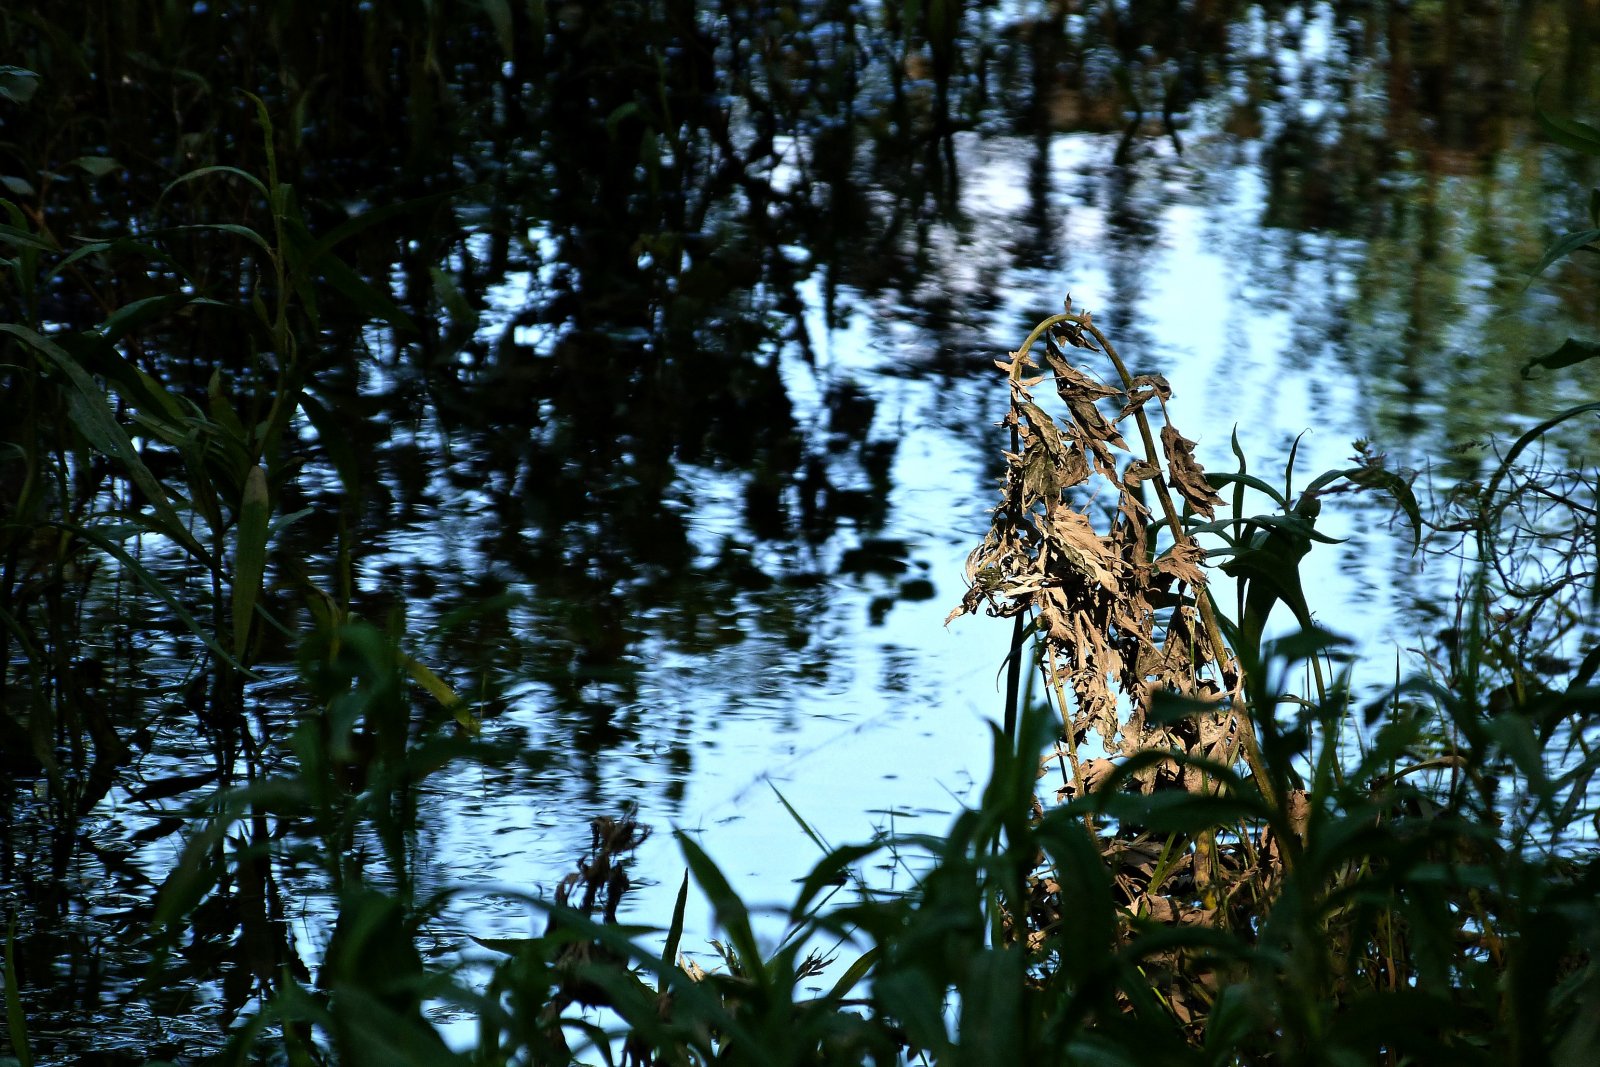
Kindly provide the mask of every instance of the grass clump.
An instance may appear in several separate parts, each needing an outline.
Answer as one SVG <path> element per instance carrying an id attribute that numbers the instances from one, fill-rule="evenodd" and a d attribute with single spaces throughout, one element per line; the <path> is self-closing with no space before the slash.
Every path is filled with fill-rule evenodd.
<path id="1" fill-rule="evenodd" d="M 1168 417 L 1171 386 L 1155 374 L 1131 374 L 1088 314 L 1071 311 L 1046 319 L 1001 366 L 1011 398 L 1005 489 L 990 532 L 969 560 L 971 588 L 959 610 L 1010 617 L 1017 632 L 1005 724 L 992 729 L 993 771 L 981 797 L 944 835 L 890 837 L 827 851 L 782 913 L 788 931 L 775 947 L 758 938 L 751 909 L 692 838 L 680 838 L 688 870 L 664 944 L 617 920 L 628 852 L 643 833 L 631 819 L 597 821 L 591 855 L 543 908 L 548 920 L 540 937 L 481 943 L 503 955 L 484 988 L 413 966 L 397 994 L 394 966 L 345 968 L 331 997 L 293 984 L 273 1006 L 317 1005 L 298 1022 L 323 1025 L 340 1059 L 359 1063 L 401 1020 L 350 1006 L 380 1002 L 416 1021 L 424 994 L 456 1002 L 480 1020 L 480 1045 L 469 1055 L 411 1045 L 405 1062 L 694 1064 L 1101 1063 L 1165 1064 L 1584 1063 L 1600 1033 L 1600 873 L 1590 784 L 1600 764 L 1588 733 L 1596 695 L 1592 613 L 1594 476 L 1569 466 L 1565 482 L 1520 461 L 1556 425 L 1594 418 L 1600 404 L 1582 404 L 1521 434 L 1475 490 L 1459 492 L 1427 518 L 1405 479 L 1370 450 L 1292 492 L 1293 460 L 1281 489 L 1248 472 L 1205 473 Z M 1298 568 L 1316 542 L 1321 500 L 1354 492 L 1386 493 L 1410 523 L 1420 550 L 1461 554 L 1463 532 L 1477 548 L 1462 570 L 1458 636 L 1378 699 L 1356 703 L 1343 641 L 1316 623 Z M 864 862 L 913 850 L 928 858 L 912 892 L 836 898 Z M 722 965 L 710 972 L 678 955 L 691 880 L 714 907 Z M 1122 384 L 1104 384 L 1067 355 L 1107 359 Z M 1269 640 L 1266 618 L 1281 603 L 1298 625 Z M 1218 569 L 1239 587 L 1228 612 L 1214 590 Z M 1050 415 L 1033 390 L 1054 383 L 1064 414 Z M 1556 539 L 1560 553 L 1525 547 L 1536 530 Z M 1036 671 L 1046 700 L 1025 699 L 1025 672 Z M 1508 543 L 1541 560 L 1514 565 Z M 1123 460 L 1124 430 L 1144 452 Z M 1537 587 L 1517 568 L 1543 567 Z M 1258 495 L 1276 510 L 1246 513 Z"/>

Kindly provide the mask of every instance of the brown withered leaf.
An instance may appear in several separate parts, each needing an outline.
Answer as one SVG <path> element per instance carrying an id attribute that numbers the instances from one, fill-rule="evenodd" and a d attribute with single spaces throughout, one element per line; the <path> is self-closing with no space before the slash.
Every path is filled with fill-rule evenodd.
<path id="1" fill-rule="evenodd" d="M 1131 489 L 1135 488 L 1146 479 L 1160 474 L 1159 468 L 1145 460 L 1134 460 L 1127 465 L 1122 474 L 1122 481 L 1124 485 Z"/>
<path id="2" fill-rule="evenodd" d="M 1052 456 L 1058 455 L 1064 447 L 1059 431 L 1053 419 L 1035 404 L 1023 398 L 1016 404 L 1026 418 L 1030 428 L 1038 436 Z"/>
<path id="3" fill-rule="evenodd" d="M 1053 338 L 1061 340 L 1074 347 L 1089 349 L 1095 351 L 1099 350 L 1090 339 L 1085 336 L 1081 325 L 1071 322 L 1062 322 L 1053 327 L 1051 334 Z M 1070 314 L 1070 299 L 1068 309 Z"/>
<path id="4" fill-rule="evenodd" d="M 1021 362 L 1018 366 L 1019 353 L 1008 353 L 1008 358 L 1004 360 L 995 360 L 994 365 L 1000 370 L 1006 373 L 1008 377 L 1019 377 L 1022 370 L 1037 366 L 1032 358 L 1026 355 L 1020 356 Z"/>
<path id="5" fill-rule="evenodd" d="M 1180 914 L 1170 897 L 1156 894 L 1146 894 L 1128 905 L 1129 910 L 1137 914 L 1142 912 L 1147 918 L 1160 923 L 1177 923 Z"/>
<path id="6" fill-rule="evenodd" d="M 1186 540 L 1171 547 L 1169 551 L 1155 561 L 1155 568 L 1158 573 L 1170 575 L 1194 588 L 1203 588 L 1207 582 L 1199 564 L 1205 559 L 1207 554 L 1204 548 L 1192 540 Z"/>
<path id="7" fill-rule="evenodd" d="M 1203 469 L 1193 456 L 1194 442 L 1184 438 L 1168 423 L 1163 426 L 1161 433 L 1162 446 L 1168 460 L 1171 483 L 1198 513 L 1209 519 L 1214 516 L 1214 508 L 1224 503 L 1205 478 Z"/>
<path id="8" fill-rule="evenodd" d="M 1080 762 L 1079 770 L 1086 791 L 1091 794 L 1098 791 L 1110 777 L 1116 766 L 1113 760 L 1102 758 L 1091 758 Z M 1069 795 L 1077 790 L 1074 784 L 1065 788 Z"/>
<path id="9" fill-rule="evenodd" d="M 1056 375 L 1055 380 L 1058 392 L 1064 400 L 1070 403 L 1075 399 L 1094 400 L 1120 396 L 1120 390 L 1097 381 L 1073 366 L 1060 355 L 1052 351 L 1047 351 L 1046 360 Z"/>
<path id="10" fill-rule="evenodd" d="M 1048 546 L 1075 571 L 1114 593 L 1119 588 L 1116 573 L 1119 561 L 1115 552 L 1094 530 L 1087 517 L 1057 501 L 1050 506 L 1044 526 Z"/>
<path id="11" fill-rule="evenodd" d="M 1127 393 L 1127 400 L 1114 421 L 1120 422 L 1153 398 L 1159 397 L 1163 402 L 1172 398 L 1172 388 L 1165 377 L 1158 374 L 1142 374 L 1134 377 Z"/>
<path id="12" fill-rule="evenodd" d="M 1055 374 L 1057 390 L 1085 437 L 1092 441 L 1103 442 L 1119 448 L 1126 448 L 1125 442 L 1113 424 L 1096 407 L 1096 400 L 1121 396 L 1120 390 L 1096 381 L 1077 369 L 1057 354 L 1047 351 L 1046 358 Z"/>
<path id="13" fill-rule="evenodd" d="M 1021 463 L 1024 507 L 1028 507 L 1038 499 L 1051 500 L 1057 498 L 1062 487 L 1058 474 L 1058 467 L 1045 448 L 1032 447 L 1025 450 Z"/>
<path id="14" fill-rule="evenodd" d="M 1062 489 L 1071 488 L 1087 480 L 1090 474 L 1088 461 L 1081 449 L 1070 445 L 1064 448 L 1058 471 L 1058 479 Z"/>

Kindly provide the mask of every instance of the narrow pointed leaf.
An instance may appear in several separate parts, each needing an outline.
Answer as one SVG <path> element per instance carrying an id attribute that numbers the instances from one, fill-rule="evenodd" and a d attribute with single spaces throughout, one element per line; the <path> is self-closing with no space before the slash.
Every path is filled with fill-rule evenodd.
<path id="1" fill-rule="evenodd" d="M 252 618 L 261 589 L 264 575 L 268 526 L 271 509 L 265 470 L 259 465 L 254 465 L 247 476 L 238 520 L 236 546 L 236 566 L 232 602 L 233 650 L 235 658 L 243 662 Z"/>
<path id="2" fill-rule="evenodd" d="M 760 950 L 750 923 L 748 912 L 743 902 L 711 859 L 687 834 L 679 834 L 680 846 L 696 882 L 712 904 L 718 922 L 727 932 L 734 948 L 752 976 L 762 974 Z"/>
<path id="3" fill-rule="evenodd" d="M 8 1034 L 16 1061 L 22 1067 L 34 1067 L 14 961 L 15 925 L 14 921 L 9 925 L 4 960 L 4 983 Z"/>
<path id="4" fill-rule="evenodd" d="M 162 522 L 162 533 L 181 544 L 203 562 L 210 564 L 209 555 L 188 530 L 169 501 L 167 491 L 140 458 L 126 432 L 111 414 L 109 398 L 75 359 L 58 344 L 25 327 L 0 322 L 0 332 L 12 334 L 43 355 L 65 375 L 74 387 L 69 403 L 69 416 L 91 445 L 121 462 L 132 479 L 149 501 Z"/>
<path id="5" fill-rule="evenodd" d="M 677 894 L 673 912 L 661 958 L 661 974 L 665 976 L 676 963 L 684 922 L 689 885 L 689 872 L 685 870 L 683 879 Z M 663 977 L 662 984 L 664 989 L 666 983 Z"/>
<path id="6" fill-rule="evenodd" d="M 1600 342 L 1580 340 L 1575 338 L 1569 338 L 1556 350 L 1543 356 L 1532 359 L 1525 363 L 1521 370 L 1522 379 L 1531 379 L 1535 368 L 1554 370 L 1570 367 L 1600 356 Z"/>

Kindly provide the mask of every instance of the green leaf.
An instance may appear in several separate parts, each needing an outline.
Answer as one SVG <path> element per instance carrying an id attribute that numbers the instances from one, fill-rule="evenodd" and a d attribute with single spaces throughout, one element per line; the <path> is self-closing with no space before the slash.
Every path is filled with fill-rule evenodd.
<path id="1" fill-rule="evenodd" d="M 30 198 L 35 196 L 35 190 L 32 184 L 19 176 L 7 175 L 0 175 L 0 184 L 13 194 L 21 197 Z"/>
<path id="2" fill-rule="evenodd" d="M 606 120 L 605 127 L 608 137 L 615 139 L 618 126 L 627 119 L 641 113 L 641 109 L 637 102 L 629 101 L 620 105 L 611 111 Z"/>
<path id="3" fill-rule="evenodd" d="M 103 156 L 81 156 L 71 161 L 70 165 L 77 166 L 94 178 L 99 178 L 122 168 L 120 162 L 113 157 Z"/>
<path id="4" fill-rule="evenodd" d="M 0 225 L 0 240 L 17 247 L 25 247 L 50 252 L 60 251 L 57 247 L 38 236 L 26 230 L 11 225 Z"/>
<path id="5" fill-rule="evenodd" d="M 1530 273 L 1529 284 L 1557 260 L 1584 246 L 1600 240 L 1600 227 L 1567 234 L 1552 245 Z"/>
<path id="6" fill-rule="evenodd" d="M 1413 532 L 1413 553 L 1420 549 L 1422 518 L 1417 500 L 1409 482 L 1395 472 L 1374 465 L 1349 469 L 1343 473 L 1352 483 L 1365 487 L 1384 490 L 1393 498 L 1395 503 L 1406 516 Z"/>
<path id="7" fill-rule="evenodd" d="M 259 247 L 270 259 L 274 254 L 267 240 L 250 227 L 232 223 L 215 223 L 211 224 L 198 224 L 174 226 L 157 232 L 161 233 L 214 230 L 240 237 Z"/>
<path id="8" fill-rule="evenodd" d="M 399 658 L 411 678 L 432 696 L 446 711 L 450 712 L 458 724 L 470 734 L 478 734 L 481 725 L 473 718 L 467 703 L 458 696 L 452 687 L 425 664 L 402 653 Z"/>
<path id="9" fill-rule="evenodd" d="M 516 956 L 526 947 L 539 944 L 545 940 L 544 938 L 484 938 L 469 934 L 469 939 L 484 948 L 510 956 Z"/>
<path id="10" fill-rule="evenodd" d="M 1536 120 L 1548 138 L 1568 148 L 1590 155 L 1600 155 L 1600 131 L 1584 122 L 1553 115 L 1543 109 L 1537 102 L 1539 88 L 1536 84 L 1534 113 Z"/>
<path id="11" fill-rule="evenodd" d="M 416 325 L 390 296 L 369 283 L 341 260 L 313 239 L 305 227 L 296 221 L 290 220 L 285 222 L 285 231 L 302 257 L 300 270 L 309 275 L 318 273 L 362 314 L 373 319 L 381 319 L 397 330 L 407 333 L 418 333 Z"/>
<path id="12" fill-rule="evenodd" d="M 853 962 L 840 977 L 824 999 L 830 1002 L 841 1001 L 866 975 L 876 964 L 883 951 L 883 945 L 874 945 Z"/>
<path id="13" fill-rule="evenodd" d="M 1251 521 L 1267 527 L 1267 531 L 1252 538 L 1251 543 L 1221 565 L 1223 572 L 1244 583 L 1244 606 L 1240 627 L 1246 650 L 1258 654 L 1266 621 L 1276 603 L 1281 600 L 1289 607 L 1302 627 L 1312 627 L 1311 615 L 1299 573 L 1299 561 L 1310 551 L 1312 539 L 1324 539 L 1312 530 L 1310 521 L 1294 513 L 1279 517 L 1260 517 Z"/>
<path id="14" fill-rule="evenodd" d="M 107 341 L 114 342 L 135 331 L 147 323 L 155 321 L 190 303 L 193 298 L 182 294 L 167 294 L 138 299 L 120 307 L 104 320 L 97 328 L 96 332 Z"/>
<path id="15" fill-rule="evenodd" d="M 844 846 L 830 851 L 808 874 L 804 880 L 791 915 L 793 920 L 798 921 L 809 907 L 813 899 L 826 887 L 844 884 L 852 865 L 867 856 L 879 851 L 882 846 L 877 843 Z"/>
<path id="16" fill-rule="evenodd" d="M 276 193 L 279 188 L 279 183 L 273 126 L 268 108 L 261 98 L 247 91 L 239 91 L 254 103 L 258 123 L 262 132 L 263 147 L 268 167 L 268 184 Z"/>
<path id="17" fill-rule="evenodd" d="M 260 193 L 264 199 L 269 197 L 267 187 L 254 175 L 237 167 L 225 165 L 211 165 L 198 168 L 181 175 L 164 187 L 158 199 L 157 206 L 175 187 L 215 174 L 225 174 L 244 180 Z"/>
<path id="18" fill-rule="evenodd" d="M 1600 343 L 1569 338 L 1556 350 L 1543 356 L 1526 361 L 1521 370 L 1522 379 L 1531 379 L 1535 368 L 1555 370 L 1573 366 L 1593 358 L 1600 357 Z"/>
<path id="19" fill-rule="evenodd" d="M 225 835 L 230 820 L 220 816 L 209 822 L 188 840 L 177 862 L 157 890 L 155 907 L 150 926 L 156 929 L 175 928 L 181 919 L 190 913 L 217 883 L 220 872 L 213 856 Z"/>
<path id="20" fill-rule="evenodd" d="M 1230 484 L 1249 487 L 1269 496 L 1278 506 L 1288 509 L 1288 502 L 1278 489 L 1258 477 L 1241 472 L 1233 473 L 1207 471 L 1206 476 L 1208 481 L 1215 489 L 1220 489 Z"/>
<path id="21" fill-rule="evenodd" d="M 258 464 L 250 469 L 246 479 L 236 533 L 236 564 L 232 602 L 233 650 L 235 658 L 243 662 L 251 622 L 263 582 L 268 525 L 271 509 L 265 470 Z"/>
<path id="22" fill-rule="evenodd" d="M 492 26 L 504 57 L 509 59 L 513 53 L 514 40 L 512 14 L 508 0 L 478 0 Z"/>
<path id="23" fill-rule="evenodd" d="M 112 415 L 107 396 L 72 356 L 56 343 L 27 328 L 13 324 L 0 323 L 0 331 L 18 337 L 60 369 L 74 387 L 69 403 L 69 417 L 91 445 L 121 462 L 155 510 L 162 523 L 161 532 L 184 546 L 199 560 L 211 566 L 210 556 L 188 530 L 170 503 L 166 489 L 142 461 L 125 431 Z"/>
<path id="24" fill-rule="evenodd" d="M 673 912 L 661 958 L 661 971 L 663 975 L 670 973 L 675 966 L 683 929 L 689 885 L 689 873 L 686 869 L 677 895 Z"/>
<path id="25" fill-rule="evenodd" d="M 300 396 L 299 405 L 317 433 L 320 444 L 340 478 L 345 492 L 353 499 L 361 499 L 363 489 L 360 458 L 348 435 L 341 431 L 341 421 L 320 398 L 307 391 Z"/>
<path id="26" fill-rule="evenodd" d="M 695 880 L 712 904 L 718 922 L 728 934 L 733 946 L 751 976 L 762 974 L 761 956 L 745 905 L 710 858 L 687 834 L 679 833 L 680 846 Z"/>
<path id="27" fill-rule="evenodd" d="M 4 961 L 4 976 L 6 1011 L 9 1038 L 18 1063 L 23 1067 L 34 1067 L 14 962 L 15 922 L 9 924 Z"/>
<path id="28" fill-rule="evenodd" d="M 17 104 L 26 104 L 32 100 L 39 87 L 41 78 L 36 72 L 16 66 L 0 66 L 0 97 Z"/>
<path id="29" fill-rule="evenodd" d="M 198 638 L 224 662 L 242 671 L 244 667 L 206 631 L 171 590 L 136 558 L 103 531 L 90 526 L 62 526 L 115 558 L 150 592 L 167 605 L 190 632 Z M 124 530 L 131 533 L 137 528 L 164 534 L 164 529 L 151 523 L 147 517 L 131 516 L 133 523 Z"/>
<path id="30" fill-rule="evenodd" d="M 224 394 L 220 366 L 213 373 L 208 381 L 207 392 L 207 406 L 212 419 L 223 431 L 226 435 L 245 448 L 249 448 L 253 443 L 251 436 Z M 231 477 L 238 477 L 238 471 L 234 470 Z"/>
<path id="31" fill-rule="evenodd" d="M 153 265 L 165 266 L 187 281 L 193 281 L 190 273 L 168 253 L 146 241 L 138 241 L 127 238 L 122 238 L 112 241 L 87 241 L 56 264 L 49 277 L 53 278 L 60 275 L 70 266 L 84 258 L 109 252 L 116 252 L 143 257 Z"/>

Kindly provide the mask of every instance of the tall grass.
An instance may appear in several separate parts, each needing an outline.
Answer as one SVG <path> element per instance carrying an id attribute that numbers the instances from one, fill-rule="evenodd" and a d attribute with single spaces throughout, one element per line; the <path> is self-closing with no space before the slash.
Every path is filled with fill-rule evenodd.
<path id="1" fill-rule="evenodd" d="M 829 852 L 796 892 L 783 941 L 769 946 L 711 857 L 684 838 L 687 878 L 663 948 L 617 919 L 636 822 L 602 821 L 578 875 L 550 902 L 542 936 L 487 945 L 504 956 L 484 984 L 426 965 L 415 936 L 445 900 L 419 890 L 408 844 L 419 782 L 455 760 L 495 758 L 453 688 L 421 661 L 402 617 L 363 621 L 353 605 L 351 559 L 364 483 L 360 457 L 342 446 L 338 383 L 365 322 L 385 322 L 423 375 L 447 376 L 474 347 L 474 307 L 506 260 L 511 218 L 551 216 L 573 292 L 621 292 L 625 298 L 572 311 L 558 389 L 582 396 L 581 439 L 691 460 L 756 454 L 771 492 L 800 462 L 774 368 L 742 358 L 777 328 L 765 312 L 719 330 L 755 273 L 797 307 L 782 238 L 822 209 L 848 217 L 857 138 L 930 150 L 912 185 L 954 181 L 950 135 L 975 121 L 986 90 L 960 3 L 874 7 L 891 33 L 861 34 L 849 5 L 716 5 L 715 33 L 764 42 L 717 71 L 696 4 L 609 9 L 485 2 L 459 19 L 439 5 L 307 5 L 265 4 L 261 37 L 172 5 L 78 4 L 57 20 L 36 9 L 0 13 L 17 66 L 0 72 L 17 166 L 4 179 L 0 300 L 0 768 L 43 804 L 44 863 L 15 875 L 41 913 L 69 906 L 59 887 L 91 840 L 79 828 L 119 783 L 140 802 L 182 800 L 194 819 L 161 818 L 134 840 L 175 856 L 155 885 L 108 849 L 94 854 L 141 899 L 115 918 L 150 959 L 144 993 L 176 995 L 216 980 L 237 1059 L 276 1047 L 292 1062 L 566 1062 L 571 1056 L 667 1063 L 1550 1061 L 1579 1063 L 1600 1038 L 1593 782 L 1595 475 L 1540 450 L 1560 427 L 1592 425 L 1593 402 L 1550 416 L 1427 519 L 1406 478 L 1369 449 L 1297 490 L 1248 470 L 1205 473 L 1168 417 L 1169 383 L 1132 371 L 1085 312 L 1052 316 L 1004 361 L 1010 434 L 1005 490 L 961 608 L 1012 619 L 1011 685 L 985 794 L 945 835 L 878 840 Z M 1381 700 L 1357 706 L 1337 635 L 1318 627 L 1299 564 L 1321 539 L 1320 508 L 1358 491 L 1392 497 L 1426 549 L 1465 561 L 1451 638 Z M 445 210 L 473 130 L 495 144 L 494 166 L 548 137 L 554 184 L 537 167 L 492 187 L 486 261 L 454 228 L 399 248 L 398 220 Z M 348 496 L 317 575 L 281 548 L 308 511 L 295 507 L 300 434 L 313 435 Z M 291 932 L 280 878 L 309 869 L 337 902 L 336 930 L 313 974 Z M 915 892 L 834 903 L 833 890 L 876 854 L 928 856 Z M 148 631 L 114 621 L 155 611 L 162 650 L 189 665 L 180 685 L 150 697 L 128 680 Z M 690 883 L 714 905 L 723 965 L 709 973 L 678 958 Z M 303 712 L 288 724 L 249 699 L 247 686 L 293 644 Z M 828 119 L 803 182 L 783 189 L 761 170 L 816 113 Z M 6 1039 L 19 1061 L 32 1059 L 18 944 L 6 923 Z M 136 757 L 168 729 L 201 739 L 204 762 L 146 777 Z M 479 1048 L 450 1053 L 423 1013 L 440 1000 L 476 1016 Z M 1527 369 L 1560 374 L 1597 352 L 1578 337 Z M 735 136 L 720 85 L 761 116 L 752 145 Z M 1600 202 L 1540 266 L 1596 242 Z M 1541 116 L 1551 136 L 1585 152 L 1600 149 L 1589 127 Z M 598 127 L 544 123 L 562 105 L 606 103 Z M 644 538 L 660 534 L 646 470 L 631 511 Z M 637 331 L 678 340 L 642 367 L 632 340 Z M 286 57 L 270 87 L 253 82 L 267 52 Z M 1291 615 L 1297 635 L 1267 641 L 1272 613 Z M 383 190 L 383 208 L 352 213 L 342 201 Z M 698 389 L 709 367 L 729 388 L 716 403 Z M 1238 585 L 1231 605 L 1212 591 L 1217 569 Z M 1036 671 L 1047 703 L 1025 700 L 1024 671 Z M 705 246 L 746 226 L 766 241 Z M 155 207 L 137 220 L 107 209 L 121 200 Z M 886 248 L 902 224 L 897 208 L 879 227 Z M 380 282 L 398 260 L 405 300 Z M 918 96 L 925 58 L 935 103 Z M 372 160 L 339 147 L 384 144 Z"/>
<path id="2" fill-rule="evenodd" d="M 347 1062 L 856 1064 L 865 1063 L 1585 1063 L 1600 1035 L 1600 879 L 1593 788 L 1594 628 L 1571 613 L 1594 602 L 1594 471 L 1575 467 L 1561 484 L 1520 461 L 1558 425 L 1595 418 L 1600 401 L 1576 406 L 1519 434 L 1479 485 L 1424 513 L 1405 478 L 1370 450 L 1294 491 L 1292 459 L 1282 481 L 1203 471 L 1169 420 L 1170 387 L 1156 374 L 1133 375 L 1086 313 L 1047 318 L 1001 365 L 1011 399 L 1004 496 L 968 567 L 973 587 L 961 607 L 1024 620 L 1011 670 L 1038 672 L 1045 701 L 1022 699 L 992 735 L 992 774 L 978 802 L 941 835 L 887 837 L 826 852 L 797 890 L 778 944 L 762 941 L 748 906 L 692 837 L 679 838 L 687 870 L 664 944 L 617 920 L 630 851 L 643 833 L 631 817 L 595 822 L 593 850 L 551 900 L 528 900 L 547 917 L 541 936 L 479 942 L 502 956 L 485 983 L 429 969 L 402 948 L 437 902 L 407 898 L 403 883 L 347 878 L 338 931 L 316 984 L 286 975 L 236 1044 L 239 1056 L 274 1022 L 299 1058 Z M 1319 503 L 1377 491 L 1393 500 L 1424 550 L 1448 560 L 1462 531 L 1476 546 L 1463 563 L 1458 635 L 1381 697 L 1358 704 L 1342 639 L 1317 624 L 1299 566 L 1320 540 Z M 722 965 L 709 971 L 679 955 L 691 885 L 712 903 Z M 336 671 L 332 702 L 380 700 L 394 661 L 363 637 L 365 669 Z M 453 1054 L 432 1039 L 420 1013 L 432 998 L 477 1018 L 477 1049 Z M 857 875 L 880 856 L 925 856 L 912 892 L 876 894 Z M 222 827 L 248 803 L 302 804 L 311 786 L 280 782 L 235 795 Z M 1281 605 L 1295 620 L 1287 637 L 1266 638 L 1265 616 Z M 1116 368 L 1122 388 L 1069 361 L 1069 353 Z M 1219 570 L 1239 585 L 1231 613 L 1213 592 Z M 1054 416 L 1033 392 L 1048 380 L 1062 398 Z M 1120 460 L 1123 425 L 1144 451 Z M 1567 540 L 1528 551 L 1530 532 Z M 301 783 L 318 764 L 308 738 Z M 1514 574 L 1542 565 L 1537 589 Z M 1260 497 L 1275 509 L 1254 515 L 1244 505 Z"/>

